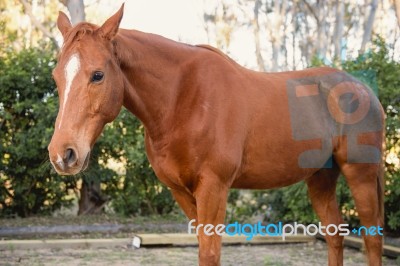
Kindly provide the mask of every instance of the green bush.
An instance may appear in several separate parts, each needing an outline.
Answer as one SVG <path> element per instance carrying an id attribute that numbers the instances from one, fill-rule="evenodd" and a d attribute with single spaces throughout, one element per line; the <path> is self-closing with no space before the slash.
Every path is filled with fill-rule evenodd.
<path id="1" fill-rule="evenodd" d="M 113 176 L 106 182 L 105 193 L 111 197 L 111 206 L 115 212 L 125 216 L 140 215 L 166 214 L 172 212 L 176 206 L 175 202 L 168 188 L 159 181 L 155 175 L 147 159 L 144 146 L 144 129 L 138 120 L 124 108 L 117 119 L 105 128 L 103 135 L 98 144 L 102 151 L 99 159 L 105 163 L 117 162 L 124 165 L 125 171 L 124 172 Z"/>
<path id="2" fill-rule="evenodd" d="M 57 100 L 54 96 L 55 86 L 51 76 L 51 71 L 55 64 L 53 50 L 49 48 L 41 49 L 30 49 L 18 51 L 9 48 L 3 49 L 0 55 L 0 195 L 0 216 L 16 216 L 24 217 L 34 214 L 47 214 L 64 205 L 68 204 L 69 200 L 65 198 L 67 185 L 60 177 L 52 172 L 47 153 L 47 146 L 52 133 L 53 125 L 57 111 Z"/>

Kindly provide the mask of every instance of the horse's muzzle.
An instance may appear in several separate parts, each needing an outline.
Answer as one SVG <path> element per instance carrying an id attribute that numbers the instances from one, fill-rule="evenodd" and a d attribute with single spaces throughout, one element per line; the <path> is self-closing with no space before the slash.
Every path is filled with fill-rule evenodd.
<path id="1" fill-rule="evenodd" d="M 72 148 L 67 148 L 62 154 L 58 153 L 52 153 L 49 148 L 49 154 L 50 160 L 54 168 L 58 174 L 63 175 L 73 175 L 78 173 L 86 169 L 89 163 L 90 151 L 86 152 L 84 156 L 80 158 L 78 153 L 76 149 Z"/>

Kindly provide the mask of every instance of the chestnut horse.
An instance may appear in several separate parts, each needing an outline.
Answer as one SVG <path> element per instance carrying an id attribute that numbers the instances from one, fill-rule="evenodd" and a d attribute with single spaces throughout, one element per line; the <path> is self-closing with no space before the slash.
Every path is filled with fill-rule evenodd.
<path id="1" fill-rule="evenodd" d="M 64 175 L 76 174 L 87 168 L 91 149 L 106 124 L 114 120 L 123 106 L 140 119 L 145 128 L 145 139 L 147 156 L 158 178 L 169 187 L 175 199 L 189 219 L 195 219 L 198 224 L 223 225 L 229 188 L 257 189 L 278 188 L 305 180 L 312 204 L 322 223 L 339 225 L 343 220 L 336 201 L 335 186 L 340 172 L 344 174 L 352 193 L 361 222 L 366 227 L 383 225 L 383 184 L 381 166 L 384 121 L 382 107 L 372 92 L 358 81 L 345 73 L 331 68 L 313 68 L 301 71 L 274 73 L 261 73 L 245 69 L 216 49 L 205 45 L 194 46 L 180 43 L 155 35 L 132 30 L 119 29 L 124 6 L 100 27 L 89 23 L 81 23 L 73 27 L 65 14 L 60 12 L 57 25 L 65 40 L 53 75 L 58 87 L 60 103 L 53 137 L 48 148 L 51 162 L 58 173 Z M 199 265 L 220 265 L 221 237 L 217 235 L 208 236 L 200 229 L 199 238 Z M 343 235 L 326 235 L 330 265 L 341 265 L 343 261 Z M 382 236 L 364 236 L 369 265 L 381 265 Z"/>

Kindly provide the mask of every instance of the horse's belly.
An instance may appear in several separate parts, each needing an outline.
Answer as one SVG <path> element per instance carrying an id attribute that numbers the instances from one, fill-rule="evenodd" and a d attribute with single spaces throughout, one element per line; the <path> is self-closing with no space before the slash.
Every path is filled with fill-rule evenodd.
<path id="1" fill-rule="evenodd" d="M 240 168 L 241 170 L 237 175 L 232 185 L 233 188 L 256 189 L 265 189 L 282 187 L 294 184 L 309 177 L 329 162 L 332 152 L 321 152 L 321 143 L 319 140 L 305 141 L 295 141 L 288 136 L 286 131 L 281 131 L 281 138 L 267 138 L 263 141 L 257 141 L 257 145 L 251 145 L 247 148 L 247 152 Z M 268 139 L 274 139 L 274 141 L 268 141 Z"/>
<path id="2" fill-rule="evenodd" d="M 274 167 L 270 167 L 267 169 L 259 169 L 255 168 L 244 172 L 236 178 L 231 187 L 233 188 L 252 189 L 266 189 L 277 188 L 291 185 L 301 181 L 309 177 L 319 169 L 293 167 L 289 165 L 285 167 L 284 165 L 277 165 Z"/>

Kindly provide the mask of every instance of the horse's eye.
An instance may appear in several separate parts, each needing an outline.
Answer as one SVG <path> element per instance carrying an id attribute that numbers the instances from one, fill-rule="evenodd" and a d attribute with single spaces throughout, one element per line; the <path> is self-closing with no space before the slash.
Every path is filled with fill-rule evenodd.
<path id="1" fill-rule="evenodd" d="M 104 73 L 100 71 L 95 71 L 97 72 L 94 72 L 91 78 L 91 82 L 92 82 L 96 83 L 102 81 L 104 76 Z"/>

